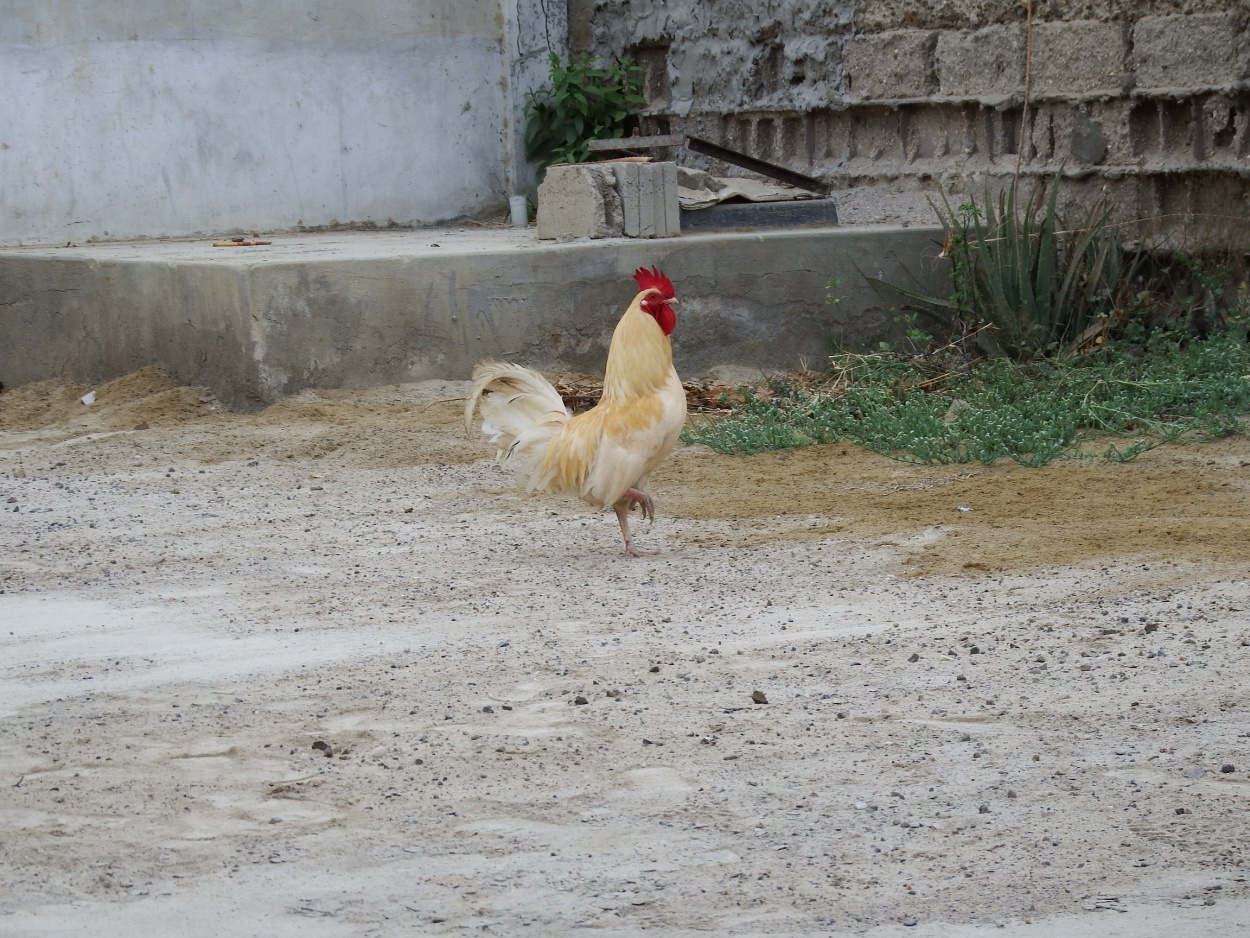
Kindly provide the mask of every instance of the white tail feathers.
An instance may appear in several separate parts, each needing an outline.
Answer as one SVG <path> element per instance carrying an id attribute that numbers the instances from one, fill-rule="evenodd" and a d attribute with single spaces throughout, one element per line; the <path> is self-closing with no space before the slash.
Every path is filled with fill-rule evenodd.
<path id="1" fill-rule="evenodd" d="M 502 362 L 481 362 L 473 371 L 473 386 L 466 402 L 465 413 L 466 432 L 471 432 L 475 409 L 482 417 L 482 431 L 498 449 L 497 458 L 501 461 L 514 461 L 520 464 L 526 484 L 542 459 L 554 434 L 570 417 L 558 392 L 541 374 L 529 368 Z"/>

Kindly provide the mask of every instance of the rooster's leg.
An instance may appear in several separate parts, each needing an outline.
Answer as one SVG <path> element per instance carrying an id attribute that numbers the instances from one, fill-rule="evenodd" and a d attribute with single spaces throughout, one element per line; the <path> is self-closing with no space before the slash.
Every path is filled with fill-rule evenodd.
<path id="1" fill-rule="evenodd" d="M 633 545 L 633 541 L 629 526 L 628 515 L 631 508 L 636 503 L 643 506 L 644 516 L 648 513 L 651 500 L 641 493 L 635 493 L 634 497 L 628 494 L 613 505 L 621 530 L 624 539 L 626 554 L 635 557 L 654 556 L 657 552 L 647 552 L 636 549 Z M 641 495 L 643 499 L 638 499 L 635 495 Z"/>

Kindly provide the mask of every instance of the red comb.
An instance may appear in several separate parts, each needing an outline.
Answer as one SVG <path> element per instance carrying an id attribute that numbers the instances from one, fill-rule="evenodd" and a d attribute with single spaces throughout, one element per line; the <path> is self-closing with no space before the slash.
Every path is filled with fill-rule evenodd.
<path id="1" fill-rule="evenodd" d="M 644 267 L 640 267 L 634 272 L 633 277 L 642 291 L 653 288 L 659 290 L 665 299 L 672 299 L 676 295 L 672 283 L 666 275 L 653 266 L 650 270 Z"/>

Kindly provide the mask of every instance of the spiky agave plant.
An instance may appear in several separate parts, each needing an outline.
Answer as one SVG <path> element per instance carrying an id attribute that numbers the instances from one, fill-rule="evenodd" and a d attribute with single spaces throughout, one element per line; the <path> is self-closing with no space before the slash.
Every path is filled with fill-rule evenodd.
<path id="1" fill-rule="evenodd" d="M 1040 183 L 1022 199 L 1016 178 L 994 196 L 987 184 L 982 208 L 974 199 L 953 207 L 945 196 L 934 208 L 948 233 L 943 252 L 951 261 L 951 295 L 943 298 L 892 287 L 923 306 L 913 307 L 950 325 L 960 322 L 966 332 L 977 333 L 977 341 L 987 354 L 1022 360 L 1062 353 L 1070 350 L 1099 319 L 1112 313 L 1118 291 L 1131 277 L 1142 255 L 1127 251 L 1110 223 L 1111 208 L 1104 199 L 1091 204 L 1074 223 L 1065 223 L 1058 210 L 1059 179 L 1046 186 Z"/>

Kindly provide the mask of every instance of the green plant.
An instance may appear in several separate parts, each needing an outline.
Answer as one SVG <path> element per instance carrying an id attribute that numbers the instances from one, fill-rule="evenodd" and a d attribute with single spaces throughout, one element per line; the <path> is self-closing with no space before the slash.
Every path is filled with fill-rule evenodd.
<path id="1" fill-rule="evenodd" d="M 581 162 L 589 159 L 588 141 L 622 136 L 629 109 L 647 103 L 640 93 L 642 85 L 642 69 L 630 61 L 619 60 L 606 67 L 599 66 L 589 57 L 572 57 L 567 66 L 561 65 L 559 56 L 550 54 L 551 87 L 527 92 L 525 108 L 526 123 L 525 143 L 527 158 L 538 161 L 541 173 L 551 164 Z"/>
<path id="2" fill-rule="evenodd" d="M 1177 327 L 1155 329 L 1142 349 L 1113 346 L 1096 355 L 1016 362 L 1000 357 L 968 365 L 955 345 L 924 355 L 838 355 L 825 381 L 812 387 L 793 380 L 773 382 L 765 393 L 753 393 L 726 418 L 704 420 L 682 436 L 688 442 L 703 443 L 726 453 L 751 453 L 794 446 L 847 441 L 901 461 L 927 463 L 991 462 L 1006 457 L 1028 466 L 1042 466 L 1056 458 L 1098 455 L 1122 462 L 1166 441 L 1199 442 L 1247 430 L 1242 416 L 1250 410 L 1250 346 L 1242 329 L 1219 332 L 1199 342 Z"/>
<path id="3" fill-rule="evenodd" d="M 1245 261 L 1233 251 L 1207 251 L 1197 255 L 1160 249 L 1147 256 L 1134 279 L 1132 297 L 1125 319 L 1126 327 L 1140 335 L 1165 323 L 1182 322 L 1193 335 L 1202 336 L 1213 330 L 1228 327 L 1250 312 L 1247 302 L 1245 275 L 1237 270 Z"/>
<path id="4" fill-rule="evenodd" d="M 896 287 L 899 292 L 924 304 L 918 309 L 954 328 L 979 332 L 979 343 L 985 353 L 1024 360 L 1070 351 L 1115 308 L 1118 292 L 1130 281 L 1142 254 L 1126 251 L 1109 223 L 1110 207 L 1104 202 L 1095 202 L 1074 224 L 1066 224 L 1058 213 L 1058 179 L 1047 189 L 1040 184 L 1022 200 L 1015 179 L 994 198 L 987 189 L 983 208 L 972 199 L 953 208 L 943 196 L 942 205 L 933 207 L 949 231 L 943 253 L 951 259 L 952 293 L 944 299 Z"/>
<path id="5" fill-rule="evenodd" d="M 840 292 L 842 286 L 842 282 L 840 278 L 831 278 L 826 283 L 826 290 L 825 303 L 828 305 L 833 305 L 837 306 L 841 304 L 842 296 Z"/>

